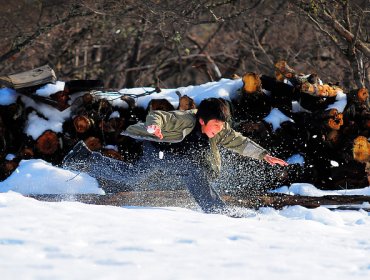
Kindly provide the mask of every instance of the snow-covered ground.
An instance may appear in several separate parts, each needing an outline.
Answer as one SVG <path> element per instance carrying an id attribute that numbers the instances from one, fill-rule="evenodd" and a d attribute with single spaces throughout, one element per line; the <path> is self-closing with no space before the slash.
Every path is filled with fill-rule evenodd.
<path id="1" fill-rule="evenodd" d="M 257 211 L 244 210 L 244 218 L 231 218 L 223 215 L 205 214 L 194 210 L 171 207 L 121 207 L 90 205 L 74 202 L 43 202 L 20 195 L 32 193 L 104 193 L 94 179 L 83 173 L 79 174 L 52 166 L 41 160 L 22 161 L 18 169 L 6 180 L 0 183 L 0 279 L 287 279 L 370 279 L 370 214 L 364 211 L 333 211 L 323 207 L 312 209 L 297 206 L 276 210 L 269 208 L 262 208 Z M 294 184 L 276 190 L 285 193 L 311 195 L 346 194 L 340 191 L 327 193 L 307 184 Z M 351 190 L 351 194 L 370 194 L 370 187 L 359 190 Z"/>
<path id="2" fill-rule="evenodd" d="M 370 279 L 370 218 L 368 212 L 358 211 L 340 211 L 332 212 L 324 208 L 308 209 L 298 206 L 286 208 L 280 211 L 269 209 L 262 209 L 256 212 L 249 210 L 249 217 L 237 219 L 224 216 L 207 214 L 180 208 L 140 208 L 87 205 L 76 202 L 62 202 L 56 203 L 40 202 L 13 192 L 0 194 L 0 271 L 1 279 L 295 279 Z"/>
<path id="3" fill-rule="evenodd" d="M 309 209 L 297 206 L 276 210 L 269 208 L 262 208 L 257 211 L 244 209 L 244 218 L 231 218 L 223 215 L 205 214 L 195 210 L 171 207 L 121 207 L 90 205 L 74 202 L 41 202 L 21 194 L 80 194 L 86 193 L 105 194 L 94 179 L 85 174 L 64 170 L 39 159 L 21 161 L 20 165 L 12 175 L 0 184 L 0 279 L 190 279 L 358 279 L 370 279 L 370 214 L 364 211 L 333 211 L 324 207 Z M 210 96 L 232 98 L 241 86 L 241 81 L 220 80 L 220 82 L 171 90 L 164 90 L 159 94 L 138 98 L 138 105 L 145 107 L 152 98 L 168 98 L 176 107 L 178 100 L 175 90 L 194 98 L 197 104 L 203 99 Z M 43 114 L 43 118 L 31 112 L 24 132 L 36 139 L 46 129 L 61 131 L 63 121 L 70 116 L 70 109 L 60 112 L 47 105 L 38 104 L 23 95 L 22 101 Z M 298 183 L 280 188 L 276 192 L 319 196 L 327 194 L 345 195 L 350 194 L 370 195 L 370 187 L 360 190 L 323 192 L 308 184 Z M 5 105 L 14 103 L 19 94 L 9 89 L 0 89 L 0 104 Z M 266 121 L 270 121 L 276 129 L 282 121 L 290 121 L 275 110 Z M 41 90 L 37 93 L 46 96 L 63 88 L 64 84 L 58 83 Z M 121 93 L 139 94 L 148 89 L 121 90 Z M 345 97 L 339 95 L 335 106 L 343 107 Z M 111 102 L 121 102 L 113 93 Z M 298 155 L 291 155 L 302 162 Z"/>

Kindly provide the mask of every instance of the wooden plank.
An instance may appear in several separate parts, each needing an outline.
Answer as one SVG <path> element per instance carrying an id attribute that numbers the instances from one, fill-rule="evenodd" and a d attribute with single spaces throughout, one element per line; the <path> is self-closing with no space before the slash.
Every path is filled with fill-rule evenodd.
<path id="1" fill-rule="evenodd" d="M 27 195 L 27 196 L 43 201 L 55 202 L 66 201 L 76 201 L 89 204 L 120 206 L 142 206 L 165 207 L 173 206 L 191 208 L 197 207 L 195 202 L 191 197 L 188 192 L 184 190 L 185 191 L 129 191 L 103 195 L 91 194 L 64 194 L 60 195 L 56 194 Z"/>
<path id="2" fill-rule="evenodd" d="M 370 196 L 354 195 L 331 195 L 319 197 L 305 196 L 294 195 L 274 194 L 264 194 L 266 195 L 252 196 L 245 196 L 237 198 L 230 196 L 223 196 L 223 199 L 228 203 L 242 207 L 252 208 L 265 207 L 272 207 L 276 209 L 280 209 L 286 206 L 300 205 L 307 208 L 315 208 L 320 206 L 329 205 L 359 205 L 365 203 L 370 203 Z"/>
<path id="3" fill-rule="evenodd" d="M 27 195 L 30 197 L 43 201 L 76 201 L 89 204 L 123 206 L 139 206 L 162 207 L 168 207 L 172 206 L 176 207 L 197 208 L 195 201 L 186 190 L 164 191 L 129 191 L 103 195 L 89 194 L 71 194 L 55 195 L 51 194 L 37 195 Z M 354 195 L 331 195 L 319 197 L 301 196 L 295 196 L 280 194 L 263 194 L 253 196 L 235 197 L 227 195 L 222 196 L 223 200 L 229 205 L 234 206 L 257 209 L 260 207 L 272 207 L 276 209 L 280 209 L 286 206 L 300 205 L 307 208 L 315 208 L 321 206 L 333 206 L 334 208 L 351 209 L 369 209 L 370 207 L 370 196 Z M 364 203 L 368 203 L 369 206 L 360 206 Z"/>

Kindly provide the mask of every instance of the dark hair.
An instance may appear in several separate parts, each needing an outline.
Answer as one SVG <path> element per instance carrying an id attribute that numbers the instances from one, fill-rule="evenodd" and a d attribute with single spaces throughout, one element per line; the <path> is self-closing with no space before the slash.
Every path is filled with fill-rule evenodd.
<path id="1" fill-rule="evenodd" d="M 199 120 L 200 118 L 207 124 L 209 120 L 215 119 L 219 121 L 225 122 L 229 120 L 230 118 L 230 112 L 229 107 L 227 103 L 224 99 L 220 98 L 209 98 L 202 100 L 198 107 L 198 110 L 196 115 Z"/>

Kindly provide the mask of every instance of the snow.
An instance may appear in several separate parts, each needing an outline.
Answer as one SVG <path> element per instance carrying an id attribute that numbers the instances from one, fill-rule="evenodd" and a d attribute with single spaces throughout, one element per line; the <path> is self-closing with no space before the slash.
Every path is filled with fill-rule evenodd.
<path id="1" fill-rule="evenodd" d="M 195 210 L 172 207 L 121 207 L 90 205 L 77 202 L 44 202 L 20 195 L 23 194 L 67 194 L 88 193 L 103 194 L 96 181 L 86 174 L 64 170 L 39 159 L 23 160 L 15 172 L 6 180 L 0 183 L 0 222 L 3 226 L 0 232 L 0 272 L 3 279 L 122 279 L 127 279 L 244 279 L 370 279 L 370 241 L 369 237 L 370 223 L 370 214 L 362 210 L 333 211 L 323 207 L 309 209 L 299 206 L 286 207 L 281 210 L 266 208 L 255 210 L 243 209 L 243 218 L 235 218 L 214 214 L 205 214 Z M 353 194 L 370 195 L 370 187 L 361 190 L 333 191 L 322 191 L 309 184 L 297 183 L 276 191 L 302 195 Z"/>
<path id="2" fill-rule="evenodd" d="M 264 119 L 266 122 L 271 124 L 273 128 L 273 132 L 274 131 L 279 128 L 281 123 L 288 121 L 294 122 L 293 120 L 282 113 L 279 109 L 275 108 L 273 108 L 268 116 L 267 115 Z"/>
<path id="3" fill-rule="evenodd" d="M 86 174 L 82 173 L 73 172 L 53 166 L 51 164 L 40 159 L 33 159 L 29 160 L 22 160 L 16 170 L 4 181 L 0 183 L 0 192 L 6 192 L 10 190 L 24 194 L 62 194 L 66 193 L 71 194 L 80 194 L 87 193 L 104 194 L 104 191 L 99 186 L 97 181 L 93 178 Z"/>
<path id="4" fill-rule="evenodd" d="M 345 107 L 347 104 L 347 98 L 346 94 L 343 93 L 343 91 L 339 91 L 337 92 L 336 101 L 332 104 L 328 105 L 327 110 L 332 109 L 337 109 L 341 114 L 344 111 Z"/>
<path id="5" fill-rule="evenodd" d="M 17 92 L 15 90 L 7 88 L 0 88 L 0 105 L 5 105 L 3 106 L 9 105 L 15 103 L 18 96 Z"/>
<path id="6" fill-rule="evenodd" d="M 285 161 L 289 164 L 300 164 L 298 165 L 304 166 L 305 160 L 304 162 L 304 157 L 300 154 L 294 154 Z"/>
<path id="7" fill-rule="evenodd" d="M 370 262 L 369 258 L 370 244 L 369 234 L 370 224 L 369 213 L 362 211 L 331 211 L 325 208 L 309 209 L 298 206 L 284 208 L 280 211 L 267 208 L 248 212 L 245 218 L 237 219 L 215 214 L 205 214 L 187 209 L 171 207 L 164 208 L 150 207 L 119 207 L 88 205 L 76 202 L 40 202 L 13 192 L 0 194 L 0 222 L 3 226 L 0 232 L 0 271 L 3 279 L 219 279 L 370 279 Z"/>
<path id="8" fill-rule="evenodd" d="M 144 96 L 140 96 L 142 94 L 146 92 L 152 92 L 156 89 L 152 88 L 141 88 L 123 89 L 119 91 L 121 94 L 132 95 L 138 95 L 137 102 L 137 106 L 144 108 L 147 108 L 149 103 L 152 99 L 160 99 L 164 98 L 168 100 L 176 109 L 179 104 L 179 98 L 175 91 L 179 92 L 181 96 L 186 95 L 194 99 L 195 103 L 198 105 L 203 99 L 211 97 L 223 98 L 229 100 L 233 99 L 237 95 L 237 90 L 241 88 L 243 84 L 241 79 L 232 80 L 226 79 L 222 79 L 217 82 L 211 82 L 200 85 L 195 86 L 191 85 L 186 87 L 182 87 L 175 89 L 161 89 L 161 93 L 153 93 L 149 95 Z"/>
<path id="9" fill-rule="evenodd" d="M 14 173 L 0 184 L 0 279 L 247 279 L 370 279 L 370 214 L 363 210 L 330 210 L 326 207 L 310 209 L 299 206 L 286 207 L 280 210 L 261 208 L 257 210 L 239 209 L 244 217 L 239 219 L 215 214 L 205 214 L 197 210 L 172 207 L 131 207 L 125 204 L 121 207 L 90 205 L 73 201 L 53 202 L 42 202 L 22 195 L 37 194 L 104 194 L 96 180 L 86 174 L 65 170 L 39 159 L 22 160 Z M 165 89 L 158 93 L 137 98 L 138 106 L 146 107 L 152 98 L 167 98 L 175 107 L 179 104 L 176 90 L 193 98 L 198 105 L 203 98 L 212 97 L 234 98 L 242 84 L 241 80 L 224 80 L 217 82 L 174 89 Z M 70 108 L 62 112 L 43 104 L 37 104 L 28 97 L 20 96 L 27 107 L 35 108 L 42 116 L 32 113 L 28 116 L 27 133 L 35 138 L 48 128 L 59 133 L 61 125 L 71 114 Z M 354 190 L 322 191 L 307 183 L 296 183 L 274 190 L 280 193 L 316 196 L 331 195 L 370 195 L 370 187 Z M 0 105 L 15 103 L 18 93 L 9 89 L 0 89 Z M 271 120 L 277 129 L 282 121 L 290 121 L 276 111 L 272 111 Z M 61 89 L 61 85 L 54 87 L 46 87 L 40 94 L 49 95 Z M 296 154 L 289 159 L 290 163 L 304 164 L 303 156 Z M 130 94 L 140 94 L 153 88 L 120 90 Z M 112 100 L 121 106 L 128 106 L 115 94 L 111 94 Z"/>
<path id="10" fill-rule="evenodd" d="M 50 95 L 59 91 L 63 91 L 65 86 L 65 82 L 59 81 L 58 81 L 54 84 L 48 84 L 36 90 L 36 94 L 40 96 L 47 97 L 51 96 Z"/>
<path id="11" fill-rule="evenodd" d="M 51 130 L 58 133 L 59 132 L 63 132 L 63 126 L 62 128 L 63 123 L 59 121 L 52 121 L 51 119 L 47 119 L 39 117 L 36 112 L 31 112 L 28 116 L 28 118 L 26 122 L 25 133 L 30 136 L 35 140 L 45 131 L 47 130 Z"/>
<path id="12" fill-rule="evenodd" d="M 26 96 L 22 96 L 21 98 L 27 108 L 32 108 L 38 111 L 37 112 L 33 111 L 29 113 L 24 132 L 35 140 L 47 130 L 51 130 L 57 133 L 61 133 L 64 121 L 71 117 L 71 109 L 69 108 L 63 111 L 60 111 L 46 104 L 38 103 Z"/>

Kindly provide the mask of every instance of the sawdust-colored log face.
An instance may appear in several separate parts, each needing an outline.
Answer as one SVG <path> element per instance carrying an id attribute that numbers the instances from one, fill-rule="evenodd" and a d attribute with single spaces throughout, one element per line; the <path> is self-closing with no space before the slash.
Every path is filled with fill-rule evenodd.
<path id="1" fill-rule="evenodd" d="M 285 78 L 289 79 L 294 77 L 295 75 L 295 71 L 288 65 L 286 61 L 282 60 L 280 60 L 274 65 L 275 67 L 275 76 L 277 81 L 284 81 Z"/>
<path id="2" fill-rule="evenodd" d="M 100 139 L 96 137 L 89 137 L 83 141 L 85 142 L 85 143 L 88 148 L 93 151 L 97 151 L 101 149 L 102 147 L 102 145 Z"/>
<path id="3" fill-rule="evenodd" d="M 58 150 L 59 146 L 59 139 L 56 133 L 52 131 L 46 131 L 36 140 L 36 144 L 35 146 L 36 148 L 41 154 L 46 155 L 51 155 L 55 153 Z"/>
<path id="4" fill-rule="evenodd" d="M 326 126 L 331 129 L 335 130 L 339 130 L 343 124 L 343 114 L 338 112 L 338 110 L 336 109 L 332 109 L 325 111 L 322 115 Z"/>
<path id="5" fill-rule="evenodd" d="M 321 84 L 313 84 L 307 81 L 302 83 L 300 88 L 301 92 L 306 93 L 313 96 L 324 98 L 329 97 L 333 97 L 337 96 L 338 93 L 342 91 L 342 89 L 336 86 L 331 86 L 327 84 L 319 85 Z"/>
<path id="6" fill-rule="evenodd" d="M 84 133 L 86 132 L 93 127 L 94 123 L 94 121 L 90 118 L 86 116 L 76 116 L 73 120 L 73 122 L 75 129 L 77 133 Z"/>
<path id="7" fill-rule="evenodd" d="M 367 102 L 367 101 L 369 97 L 369 93 L 367 89 L 366 88 L 362 88 L 357 91 L 357 97 L 360 102 L 363 103 Z"/>
<path id="8" fill-rule="evenodd" d="M 365 136 L 359 136 L 357 137 L 356 137 L 353 143 L 353 157 L 356 161 L 363 162 L 368 162 L 370 159 L 370 144 Z"/>
<path id="9" fill-rule="evenodd" d="M 242 79 L 243 83 L 243 89 L 244 93 L 248 94 L 252 94 L 257 92 L 261 92 L 262 88 L 262 84 L 260 78 L 256 73 L 250 72 L 244 75 Z"/>
<path id="10" fill-rule="evenodd" d="M 179 110 L 184 111 L 189 110 L 197 108 L 196 107 L 195 103 L 193 99 L 186 95 L 182 96 L 181 96 L 179 100 Z"/>

